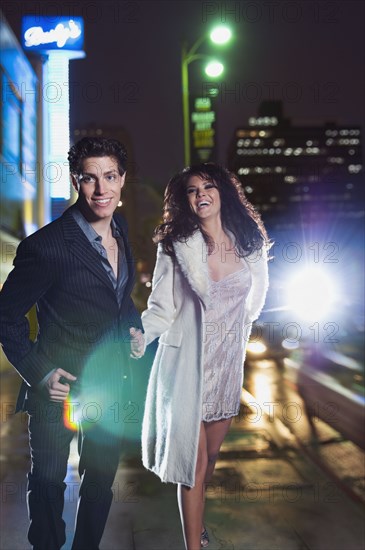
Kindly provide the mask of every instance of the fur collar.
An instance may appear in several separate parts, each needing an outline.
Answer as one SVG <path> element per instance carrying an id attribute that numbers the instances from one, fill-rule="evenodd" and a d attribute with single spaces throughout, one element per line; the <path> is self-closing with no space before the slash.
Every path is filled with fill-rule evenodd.
<path id="1" fill-rule="evenodd" d="M 209 275 L 207 257 L 208 259 L 208 249 L 201 232 L 197 230 L 184 242 L 175 241 L 173 245 L 178 264 L 193 290 L 199 297 L 205 305 L 209 302 Z"/>
<path id="2" fill-rule="evenodd" d="M 210 299 L 209 271 L 208 266 L 208 249 L 201 232 L 197 230 L 184 242 L 175 241 L 173 244 L 177 262 L 182 272 L 193 290 L 201 300 L 205 308 L 209 305 Z M 250 270 L 252 285 L 247 304 L 248 309 L 248 313 L 253 319 L 257 318 L 263 306 L 268 286 L 267 259 L 267 253 L 264 246 L 262 249 L 244 258 Z M 234 235 L 229 233 L 233 243 L 234 241 Z"/>

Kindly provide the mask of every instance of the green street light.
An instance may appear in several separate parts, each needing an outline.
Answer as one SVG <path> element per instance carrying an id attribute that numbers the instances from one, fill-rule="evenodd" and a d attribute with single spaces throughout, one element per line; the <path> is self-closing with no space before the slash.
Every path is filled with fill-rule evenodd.
<path id="1" fill-rule="evenodd" d="M 224 70 L 224 66 L 220 62 L 216 61 L 211 61 L 205 68 L 205 72 L 209 77 L 214 78 L 218 77 L 222 74 Z"/>
<path id="2" fill-rule="evenodd" d="M 212 42 L 219 45 L 224 44 L 228 42 L 232 36 L 231 30 L 227 27 L 223 26 L 220 26 L 213 29 L 210 35 Z"/>
<path id="3" fill-rule="evenodd" d="M 206 74 L 212 78 L 216 78 L 220 76 L 224 69 L 223 65 L 217 61 L 212 61 L 210 57 L 204 54 L 196 53 L 201 44 L 207 39 L 207 35 L 202 35 L 189 50 L 186 44 L 183 44 L 182 49 L 181 71 L 182 85 L 182 99 L 183 115 L 184 137 L 184 158 L 185 166 L 190 165 L 190 130 L 189 107 L 189 82 L 188 65 L 194 61 L 203 59 L 211 61 L 205 69 Z M 218 26 L 212 30 L 209 36 L 213 43 L 219 45 L 226 44 L 230 39 L 232 34 L 229 28 L 224 26 Z"/>

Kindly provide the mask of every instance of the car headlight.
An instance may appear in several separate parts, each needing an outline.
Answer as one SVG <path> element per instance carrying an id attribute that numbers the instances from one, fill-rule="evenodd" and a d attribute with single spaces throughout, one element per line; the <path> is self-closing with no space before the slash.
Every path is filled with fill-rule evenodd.
<path id="1" fill-rule="evenodd" d="M 304 319 L 310 321 L 318 321 L 328 314 L 336 298 L 336 292 L 331 278 L 321 269 L 313 268 L 306 269 L 299 273 L 289 281 L 287 297 L 288 303 L 288 307 Z"/>
<path id="2" fill-rule="evenodd" d="M 259 341 L 251 341 L 253 342 L 249 342 L 247 346 L 247 351 L 254 354 L 261 354 L 266 352 L 267 348 L 267 347 L 263 342 Z"/>

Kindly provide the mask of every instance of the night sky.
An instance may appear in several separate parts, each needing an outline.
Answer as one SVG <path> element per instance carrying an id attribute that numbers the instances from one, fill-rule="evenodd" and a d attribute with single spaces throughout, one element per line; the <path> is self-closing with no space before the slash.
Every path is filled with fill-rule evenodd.
<path id="1" fill-rule="evenodd" d="M 131 136 L 139 179 L 164 187 L 171 175 L 183 167 L 183 139 L 180 73 L 181 44 L 185 39 L 190 46 L 202 34 L 208 32 L 215 23 L 227 23 L 235 35 L 228 46 L 213 49 L 207 41 L 200 51 L 211 54 L 225 62 L 226 70 L 219 84 L 221 92 L 218 101 L 218 141 L 219 161 L 226 164 L 228 147 L 236 126 L 247 124 L 248 117 L 256 115 L 260 102 L 265 99 L 283 99 L 285 115 L 303 123 L 319 124 L 328 121 L 362 126 L 364 119 L 364 3 L 360 1 L 339 2 L 335 1 L 248 1 L 240 2 L 158 1 L 114 2 L 110 1 L 34 2 L 12 0 L 4 2 L 3 11 L 19 39 L 21 15 L 38 13 L 46 15 L 62 14 L 83 16 L 85 20 L 85 59 L 71 62 L 71 129 L 83 127 L 92 123 L 98 125 L 122 125 Z M 190 66 L 191 91 L 200 91 L 202 82 L 210 79 L 203 76 L 203 63 L 196 62 Z"/>

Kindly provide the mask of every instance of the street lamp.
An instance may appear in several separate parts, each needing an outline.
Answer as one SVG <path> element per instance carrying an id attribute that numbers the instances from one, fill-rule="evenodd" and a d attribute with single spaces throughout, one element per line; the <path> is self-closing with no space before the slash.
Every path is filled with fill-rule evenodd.
<path id="1" fill-rule="evenodd" d="M 210 56 L 203 54 L 196 53 L 198 49 L 208 36 L 202 35 L 193 45 L 189 50 L 186 44 L 183 44 L 182 51 L 181 73 L 182 75 L 182 101 L 183 115 L 184 137 L 184 160 L 185 166 L 190 165 L 190 128 L 189 105 L 189 82 L 188 65 L 194 61 L 202 59 L 210 60 L 205 69 L 206 74 L 212 78 L 215 78 L 221 75 L 224 69 L 223 65 L 220 62 L 211 60 Z M 224 26 L 220 26 L 213 29 L 209 36 L 212 42 L 218 45 L 226 44 L 230 39 L 232 35 L 230 29 Z"/>

